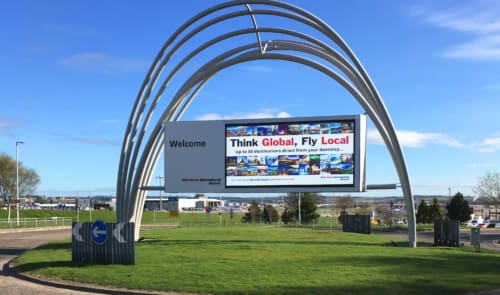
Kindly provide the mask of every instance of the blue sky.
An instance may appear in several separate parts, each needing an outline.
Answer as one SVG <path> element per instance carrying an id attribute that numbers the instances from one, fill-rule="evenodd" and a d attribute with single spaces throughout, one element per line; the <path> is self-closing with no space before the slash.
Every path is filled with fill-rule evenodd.
<path id="1" fill-rule="evenodd" d="M 21 162 L 39 173 L 41 182 L 36 193 L 49 196 L 65 195 L 114 194 L 119 155 L 126 126 L 135 98 L 149 66 L 166 39 L 187 19 L 218 1 L 9 1 L 3 1 L 0 13 L 0 78 L 0 152 L 15 157 L 15 141 L 24 141 L 19 153 Z M 311 12 L 326 22 L 342 36 L 359 58 L 380 92 L 396 127 L 406 158 L 414 193 L 442 195 L 459 191 L 468 195 L 480 176 L 499 169 L 500 129 L 500 1 L 317 1 L 295 0 L 289 2 Z M 298 64 L 274 61 L 260 61 L 235 66 L 216 75 L 197 97 L 184 116 L 183 120 L 356 114 L 364 112 L 357 102 L 335 82 L 321 74 Z M 368 123 L 367 180 L 369 184 L 394 183 L 399 182 L 390 158 L 373 125 Z M 232 28 L 217 27 L 215 34 Z M 260 21 L 278 26 L 269 18 Z M 160 165 L 155 175 L 163 175 Z M 366 195 L 375 195 L 383 193 L 375 191 Z M 399 191 L 384 192 L 397 195 Z M 168 94 L 162 99 L 168 103 Z"/>

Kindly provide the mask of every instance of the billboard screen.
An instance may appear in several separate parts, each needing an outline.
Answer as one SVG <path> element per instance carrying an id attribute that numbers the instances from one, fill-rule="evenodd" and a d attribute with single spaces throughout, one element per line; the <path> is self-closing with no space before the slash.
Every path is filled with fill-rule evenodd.
<path id="1" fill-rule="evenodd" d="M 226 132 L 226 187 L 245 187 L 302 186 L 354 186 L 355 182 L 354 173 L 356 164 L 355 157 L 355 137 L 356 119 L 343 120 L 309 121 L 265 123 L 255 124 L 226 124 L 225 128 Z"/>
<path id="2" fill-rule="evenodd" d="M 210 121 L 169 122 L 165 123 L 165 161 L 166 191 L 175 192 L 310 192 L 355 192 L 364 191 L 366 120 L 364 115 L 349 116 L 242 120 Z"/>

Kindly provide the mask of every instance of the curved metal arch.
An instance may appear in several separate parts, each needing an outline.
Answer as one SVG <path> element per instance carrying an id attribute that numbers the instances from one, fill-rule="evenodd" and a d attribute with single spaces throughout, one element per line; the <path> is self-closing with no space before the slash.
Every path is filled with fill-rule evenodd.
<path id="1" fill-rule="evenodd" d="M 198 83 L 207 76 L 210 77 L 222 69 L 235 64 L 238 63 L 250 60 L 265 59 L 277 59 L 277 55 L 267 54 L 263 56 L 255 52 L 251 52 L 237 57 L 231 61 L 226 61 L 218 65 L 213 62 L 206 65 L 197 71 L 197 73 L 203 72 L 203 74 L 194 75 L 186 82 L 184 87 L 179 91 L 180 93 L 173 98 L 173 103 L 181 103 L 189 89 Z M 279 55 L 279 59 L 294 61 L 307 65 L 320 70 L 330 76 L 349 91 L 355 97 L 356 97 L 365 110 L 367 111 L 374 122 L 379 129 L 384 130 L 383 125 L 378 117 L 377 112 L 371 107 L 370 102 L 364 99 L 365 96 L 354 86 L 337 74 L 316 63 L 309 61 L 306 62 L 304 58 L 283 55 Z M 153 132 L 154 135 L 162 135 L 161 130 L 161 123 L 165 120 L 171 120 L 175 112 L 174 112 L 173 108 L 168 108 L 163 115 L 161 120 L 159 120 Z M 298 50 L 300 46 L 296 45 L 297 49 L 292 46 L 283 48 L 285 50 L 295 49 Z M 211 70 L 210 72 L 205 68 L 214 68 L 217 67 L 216 70 Z M 390 148 L 391 155 L 394 156 L 393 148 Z M 354 78 L 351 73 L 350 78 L 354 80 Z M 250 53 L 254 56 L 249 59 Z M 179 120 L 178 116 L 173 120 Z M 387 137 L 387 135 L 385 136 L 382 132 L 383 137 Z"/>
<path id="2" fill-rule="evenodd" d="M 258 1 L 233 1 L 215 6 L 193 17 L 176 31 L 163 46 L 149 70 L 136 100 L 125 135 L 121 154 L 117 188 L 118 205 L 117 220 L 122 221 L 140 221 L 146 192 L 140 190 L 140 185 L 147 185 L 150 181 L 161 151 L 162 142 L 161 123 L 164 119 L 179 120 L 186 108 L 211 77 L 224 68 L 244 61 L 276 58 L 300 63 L 314 68 L 326 74 L 338 82 L 356 98 L 367 112 L 381 134 L 394 162 L 402 186 L 408 213 L 410 246 L 416 247 L 416 237 L 413 200 L 410 184 L 403 155 L 388 113 L 373 83 L 357 58 L 340 36 L 325 23 L 309 13 L 289 4 L 272 1 L 262 0 Z M 313 54 L 333 64 L 352 81 L 353 85 L 333 71 L 316 62 L 298 56 L 278 54 L 264 54 L 261 47 L 269 42 L 261 42 L 258 46 L 259 52 L 246 51 L 254 46 L 248 46 L 239 56 L 231 57 L 239 50 L 233 50 L 214 59 L 199 70 L 179 90 L 153 131 L 142 153 L 137 171 L 130 168 L 135 167 L 137 154 L 140 148 L 144 134 L 152 114 L 166 86 L 164 82 L 149 110 L 145 121 L 140 122 L 152 91 L 169 59 L 182 44 L 173 45 L 175 50 L 168 53 L 165 58 L 164 55 L 177 37 L 194 22 L 217 10 L 246 3 L 263 4 L 284 8 L 303 16 L 303 18 L 283 12 L 275 12 L 267 10 L 252 10 L 252 17 L 259 13 L 288 17 L 311 26 L 325 35 L 344 51 L 352 63 L 346 60 L 332 48 L 320 41 L 316 42 L 307 37 L 301 38 L 311 43 L 283 41 L 282 48 Z M 136 144 L 135 142 L 139 125 L 143 126 Z M 260 31 L 254 24 L 254 34 Z M 132 146 L 134 151 L 132 161 L 130 159 Z M 194 51 L 189 55 L 194 56 L 200 52 Z M 137 236 L 140 223 L 136 222 Z M 238 14 L 237 12 L 228 14 L 226 16 Z M 186 100 L 189 91 L 192 95 Z M 129 179 L 125 184 L 123 179 Z M 122 199 L 125 204 L 120 205 Z M 196 33 L 187 36 L 192 37 Z"/>

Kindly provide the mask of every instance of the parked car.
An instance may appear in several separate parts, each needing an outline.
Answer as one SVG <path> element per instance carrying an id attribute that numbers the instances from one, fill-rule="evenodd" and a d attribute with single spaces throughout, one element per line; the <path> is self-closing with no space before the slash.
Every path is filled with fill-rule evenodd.
<path id="1" fill-rule="evenodd" d="M 486 221 L 484 225 L 483 224 L 483 228 L 496 228 L 498 223 L 499 224 L 500 224 L 500 220 L 495 220 L 491 219 L 487 221 Z"/>

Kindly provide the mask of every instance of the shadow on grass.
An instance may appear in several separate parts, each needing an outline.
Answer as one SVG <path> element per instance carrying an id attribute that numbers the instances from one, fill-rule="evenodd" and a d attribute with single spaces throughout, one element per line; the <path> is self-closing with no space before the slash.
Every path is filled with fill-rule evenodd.
<path id="1" fill-rule="evenodd" d="M 395 247 L 404 247 L 408 248 L 409 246 L 409 242 L 407 241 L 395 241 L 391 240 L 390 242 L 384 243 L 383 244 L 384 246 Z M 423 248 L 434 247 L 434 244 L 429 242 L 417 242 L 417 248 Z"/>
<path id="2" fill-rule="evenodd" d="M 20 255 L 24 252 L 28 250 L 29 249 L 24 249 L 18 248 L 20 249 L 12 248 L 7 248 L 5 249 L 0 249 L 0 255 L 12 256 L 16 256 Z"/>
<path id="3" fill-rule="evenodd" d="M 245 240 L 241 239 L 229 240 L 204 239 L 194 240 L 159 240 L 147 239 L 140 242 L 139 244 L 152 245 L 162 245 L 166 246 L 173 245 L 201 245 L 199 246 L 207 245 L 238 244 L 236 243 L 245 244 L 276 244 L 299 245 L 304 245 L 319 246 L 323 245 L 328 246 L 338 245 L 353 246 L 367 246 L 371 247 L 383 244 L 375 242 L 364 242 L 342 241 L 338 240 L 332 241 L 327 241 L 287 240 L 283 241 L 271 240 Z"/>
<path id="4" fill-rule="evenodd" d="M 66 261 L 60 260 L 62 261 L 47 261 L 39 262 L 25 263 L 14 268 L 16 272 L 28 272 L 46 268 L 68 267 L 72 267 L 83 266 L 74 263 L 71 261 Z"/>
<path id="5" fill-rule="evenodd" d="M 52 250 L 67 249 L 71 249 L 72 247 L 72 243 L 70 240 L 69 242 L 63 241 L 65 242 L 61 242 L 45 244 L 35 248 L 36 249 L 40 249 L 42 250 L 47 249 Z"/>
<path id="6" fill-rule="evenodd" d="M 27 272 L 45 268 L 68 267 L 77 266 L 81 266 L 70 261 L 66 260 L 62 260 L 60 261 L 45 261 L 37 262 L 25 263 L 18 265 L 14 268 L 16 272 Z M 56 251 L 57 250 L 71 250 L 72 247 L 71 242 L 59 242 L 57 243 L 51 243 L 40 246 L 31 250 L 31 251 L 44 250 Z"/>

